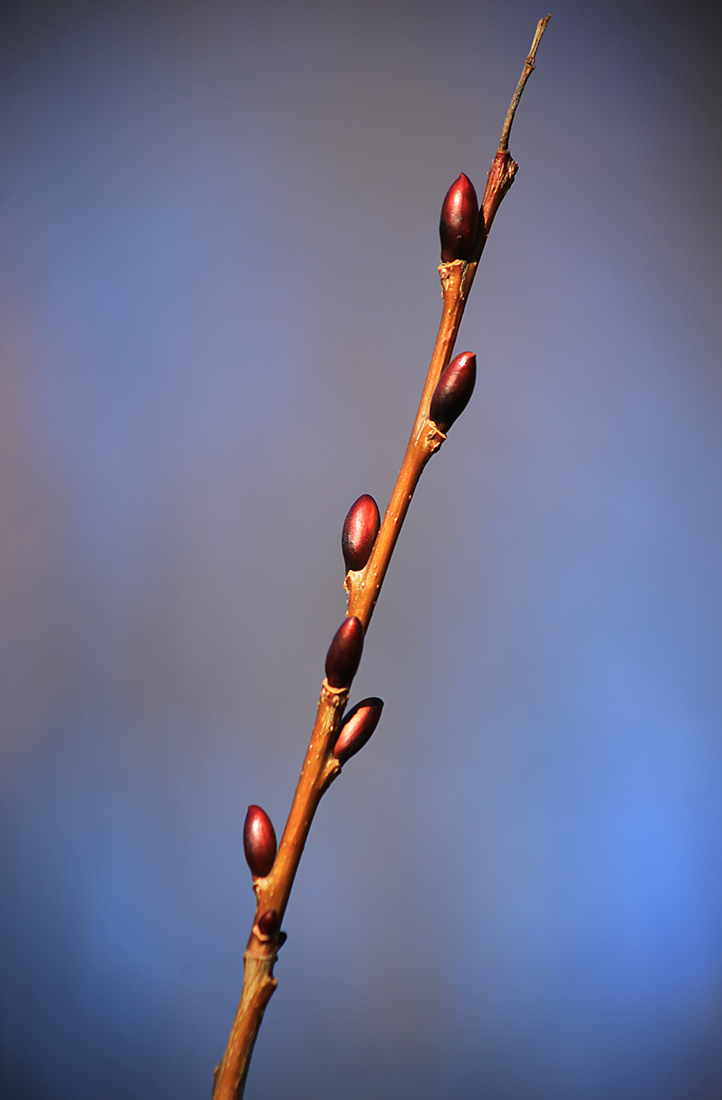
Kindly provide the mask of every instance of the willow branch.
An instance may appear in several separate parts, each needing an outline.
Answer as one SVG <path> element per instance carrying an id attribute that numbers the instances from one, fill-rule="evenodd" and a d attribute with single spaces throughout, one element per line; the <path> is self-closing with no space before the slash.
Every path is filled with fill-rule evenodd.
<path id="1" fill-rule="evenodd" d="M 442 372 L 451 359 L 468 297 L 489 232 L 498 207 L 511 186 L 518 167 L 509 154 L 508 141 L 515 114 L 527 81 L 534 69 L 537 48 L 552 16 L 548 15 L 538 23 L 532 45 L 506 115 L 497 152 L 488 173 L 475 247 L 469 260 L 457 260 L 439 265 L 443 304 L 442 315 L 428 374 L 400 473 L 371 556 L 363 571 L 347 574 L 346 586 L 349 593 L 348 616 L 356 615 L 367 628 L 378 598 L 398 536 L 423 469 L 445 438 L 428 418 L 431 399 Z"/>
<path id="2" fill-rule="evenodd" d="M 214 1073 L 213 1100 L 241 1100 L 252 1052 L 263 1015 L 277 984 L 273 971 L 277 954 L 285 939 L 280 927 L 311 824 L 323 794 L 341 771 L 342 764 L 332 755 L 349 695 L 349 687 L 337 688 L 323 680 L 315 723 L 286 825 L 271 869 L 266 876 L 253 878 L 257 910 L 244 958 L 244 980 L 242 993 L 223 1060 Z M 424 388 L 398 479 L 368 562 L 362 570 L 347 572 L 345 586 L 349 596 L 347 618 L 357 617 L 367 631 L 407 511 L 424 467 L 447 437 L 429 417 L 430 403 L 442 372 L 450 362 L 471 286 L 497 209 L 513 181 L 517 168 L 508 151 L 509 135 L 518 104 L 534 65 L 537 48 L 550 19 L 549 15 L 538 23 L 532 46 L 506 116 L 499 145 L 487 177 L 474 246 L 467 260 L 455 260 L 439 265 L 443 305 L 439 328 Z"/>
<path id="3" fill-rule="evenodd" d="M 535 67 L 536 53 L 542 37 L 552 15 L 548 15 L 538 23 L 532 44 L 508 110 L 503 127 L 498 149 L 489 171 L 482 206 L 487 235 L 499 206 L 512 184 L 519 165 L 510 157 L 508 145 L 510 134 L 517 108 L 527 82 Z"/>
<path id="4" fill-rule="evenodd" d="M 539 21 L 537 26 L 532 44 L 514 94 L 509 107 L 502 131 L 499 148 L 508 150 L 508 141 L 517 108 L 527 82 L 535 67 L 536 53 L 542 37 L 551 18 L 550 14 Z"/>

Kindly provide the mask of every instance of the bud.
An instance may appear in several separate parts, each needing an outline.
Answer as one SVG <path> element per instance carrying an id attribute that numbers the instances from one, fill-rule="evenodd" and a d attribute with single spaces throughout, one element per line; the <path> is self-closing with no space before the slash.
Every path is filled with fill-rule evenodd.
<path id="1" fill-rule="evenodd" d="M 355 616 L 345 620 L 339 628 L 334 637 L 328 651 L 325 664 L 326 679 L 331 687 L 338 689 L 349 687 L 358 668 L 362 654 L 364 635 L 363 627 L 361 621 Z"/>
<path id="2" fill-rule="evenodd" d="M 261 878 L 267 876 L 270 872 L 276 856 L 277 844 L 275 833 L 270 819 L 263 809 L 256 805 L 250 805 L 247 811 L 243 831 L 243 841 L 245 857 L 254 878 Z"/>
<path id="3" fill-rule="evenodd" d="M 464 260 L 468 259 L 473 249 L 476 238 L 478 219 L 480 215 L 477 196 L 473 184 L 463 172 L 449 189 L 442 205 L 439 230 L 441 242 L 441 260 L 445 263 L 460 259 Z"/>
<path id="4" fill-rule="evenodd" d="M 467 405 L 473 392 L 476 379 L 476 356 L 472 353 L 467 352 L 459 354 L 450 362 L 442 373 L 433 395 L 428 418 L 434 422 L 439 430 L 446 433 Z"/>
<path id="5" fill-rule="evenodd" d="M 380 515 L 376 501 L 370 494 L 363 494 L 352 506 L 347 515 L 343 526 L 342 539 L 342 551 L 347 571 L 352 570 L 357 571 L 363 569 L 367 563 L 374 545 L 380 526 Z"/>
<path id="6" fill-rule="evenodd" d="M 333 750 L 333 756 L 342 764 L 356 754 L 368 741 L 372 735 L 379 721 L 384 704 L 380 698 L 373 697 L 362 700 L 345 716 Z"/>
<path id="7" fill-rule="evenodd" d="M 258 921 L 258 928 L 262 935 L 272 937 L 278 933 L 280 926 L 280 918 L 278 912 L 274 909 L 269 909 L 262 914 Z"/>

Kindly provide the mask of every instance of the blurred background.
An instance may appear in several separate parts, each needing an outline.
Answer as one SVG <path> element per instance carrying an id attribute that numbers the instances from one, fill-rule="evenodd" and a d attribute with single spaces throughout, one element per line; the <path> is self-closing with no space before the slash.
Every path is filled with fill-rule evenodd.
<path id="1" fill-rule="evenodd" d="M 385 509 L 408 437 L 440 315 L 437 224 L 442 197 L 461 170 L 482 190 L 508 104 L 543 8 L 525 1 L 116 2 L 6 5 L 2 14 L 0 214 L 0 853 L 0 1089 L 17 1100 L 208 1096 L 236 1007 L 253 900 L 240 837 L 247 804 L 260 802 L 281 832 L 312 725 L 327 647 L 345 612 L 339 535 L 348 506 L 366 491 Z M 248 1100 L 398 1098 L 465 1100 L 712 1100 L 722 1095 L 722 580 L 722 438 L 719 12 L 702 5 L 558 1 L 511 136 L 519 173 L 494 225 L 456 349 L 477 351 L 480 370 L 474 399 L 424 476 L 386 582 L 351 699 L 380 694 L 387 704 L 378 732 L 321 804 L 285 920 L 289 937 L 250 1073 Z"/>

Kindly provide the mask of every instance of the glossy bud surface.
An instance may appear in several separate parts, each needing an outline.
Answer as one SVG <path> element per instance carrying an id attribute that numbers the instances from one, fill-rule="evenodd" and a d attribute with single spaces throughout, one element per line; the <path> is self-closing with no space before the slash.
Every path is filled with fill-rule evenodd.
<path id="1" fill-rule="evenodd" d="M 459 354 L 450 362 L 442 373 L 432 398 L 429 415 L 429 419 L 434 422 L 440 431 L 446 433 L 467 405 L 473 392 L 476 379 L 476 356 L 472 353 L 467 352 Z"/>
<path id="2" fill-rule="evenodd" d="M 363 569 L 367 563 L 374 545 L 380 526 L 380 513 L 375 499 L 370 494 L 364 494 L 355 501 L 347 515 L 343 526 L 342 539 L 342 552 L 347 570 L 357 571 Z"/>
<path id="3" fill-rule="evenodd" d="M 350 710 L 344 718 L 338 737 L 333 750 L 333 755 L 342 765 L 360 750 L 368 741 L 377 727 L 384 704 L 380 698 L 372 697 L 363 700 Z"/>
<path id="4" fill-rule="evenodd" d="M 248 808 L 244 824 L 243 837 L 244 853 L 249 867 L 254 878 L 263 877 L 269 874 L 276 856 L 277 844 L 275 832 L 270 819 L 262 808 L 252 804 Z"/>
<path id="5" fill-rule="evenodd" d="M 443 263 L 468 259 L 475 243 L 479 213 L 478 199 L 473 184 L 463 172 L 450 188 L 442 205 L 439 230 L 441 242 L 441 258 Z"/>
<path id="6" fill-rule="evenodd" d="M 325 664 L 326 679 L 331 687 L 339 689 L 349 687 L 359 666 L 363 648 L 364 633 L 361 621 L 356 616 L 346 619 L 339 628 L 334 637 L 328 651 Z"/>
<path id="7" fill-rule="evenodd" d="M 272 936 L 276 935 L 280 927 L 280 920 L 278 912 L 274 909 L 269 909 L 262 914 L 258 921 L 258 927 L 263 936 Z"/>

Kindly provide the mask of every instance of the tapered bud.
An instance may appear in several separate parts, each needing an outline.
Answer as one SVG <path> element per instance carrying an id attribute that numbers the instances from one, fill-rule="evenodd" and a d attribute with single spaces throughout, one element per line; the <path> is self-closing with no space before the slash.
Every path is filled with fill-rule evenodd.
<path id="1" fill-rule="evenodd" d="M 467 405 L 473 392 L 476 379 L 476 356 L 472 353 L 466 352 L 458 355 L 450 362 L 442 373 L 431 400 L 429 419 L 434 422 L 439 430 L 446 433 Z"/>
<path id="2" fill-rule="evenodd" d="M 336 632 L 328 651 L 325 664 L 326 679 L 331 687 L 338 689 L 349 687 L 360 663 L 363 647 L 364 633 L 361 621 L 356 616 L 346 619 Z"/>
<path id="3" fill-rule="evenodd" d="M 352 570 L 357 571 L 363 569 L 367 563 L 374 545 L 380 526 L 380 515 L 376 501 L 370 494 L 364 494 L 355 501 L 347 515 L 342 530 L 342 551 L 347 571 Z"/>
<path id="4" fill-rule="evenodd" d="M 258 921 L 258 927 L 262 935 L 270 937 L 276 935 L 280 927 L 280 918 L 278 912 L 274 909 L 269 909 L 262 914 Z"/>
<path id="5" fill-rule="evenodd" d="M 473 184 L 463 172 L 452 185 L 447 193 L 442 206 L 439 229 L 441 242 L 441 258 L 443 263 L 468 259 L 473 249 L 476 237 L 479 214 L 478 200 Z"/>
<path id="6" fill-rule="evenodd" d="M 363 700 L 350 710 L 344 718 L 340 731 L 333 750 L 333 755 L 342 765 L 360 750 L 368 741 L 372 735 L 379 721 L 384 704 L 380 698 L 372 697 Z"/>
<path id="7" fill-rule="evenodd" d="M 249 867 L 254 878 L 265 877 L 271 870 L 276 856 L 277 844 L 275 832 L 270 819 L 263 809 L 256 805 L 250 805 L 248 809 L 244 824 L 243 835 L 244 853 Z"/>

